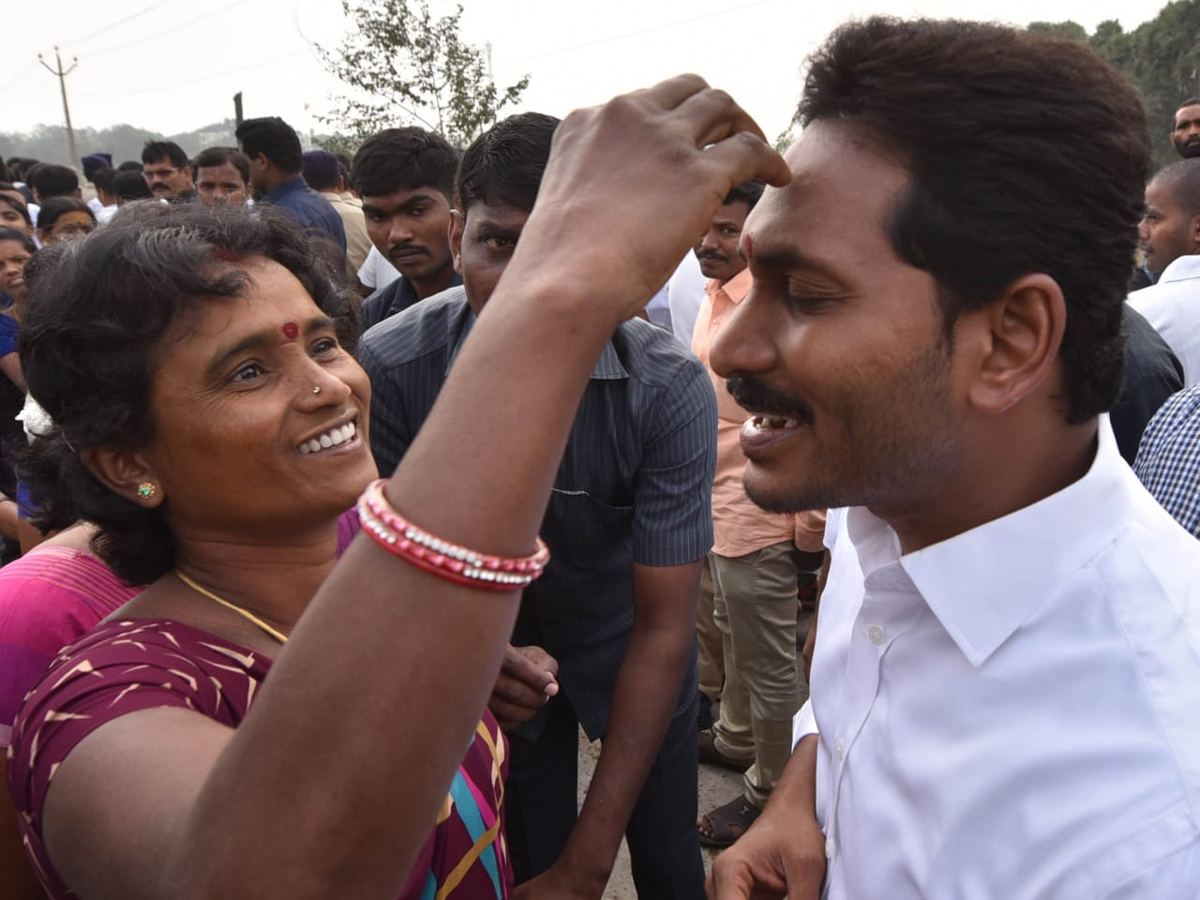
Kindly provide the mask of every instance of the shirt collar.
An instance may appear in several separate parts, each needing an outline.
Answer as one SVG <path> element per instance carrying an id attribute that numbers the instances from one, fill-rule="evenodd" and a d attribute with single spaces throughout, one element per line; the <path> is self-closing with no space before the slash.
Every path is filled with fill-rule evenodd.
<path id="1" fill-rule="evenodd" d="M 865 577 L 891 557 L 897 559 L 920 595 L 972 666 L 980 666 L 1048 600 L 1070 575 L 1086 564 L 1128 521 L 1130 499 L 1123 487 L 1129 469 L 1120 455 L 1106 414 L 1099 419 L 1097 452 L 1088 472 L 1081 479 L 1036 503 L 937 544 L 902 556 L 893 530 L 863 507 L 847 512 L 847 529 L 858 553 Z"/>
<path id="2" fill-rule="evenodd" d="M 629 375 L 610 340 L 604 347 L 600 357 L 590 376 L 591 379 L 610 380 L 627 379 Z M 477 321 L 477 317 L 467 302 L 464 294 L 462 300 L 464 311 L 452 318 L 451 329 L 461 319 L 453 346 L 443 374 L 448 374 L 471 330 Z"/>
<path id="3" fill-rule="evenodd" d="M 752 284 L 752 274 L 747 266 L 731 279 L 723 283 L 716 279 L 711 279 L 706 283 L 705 290 L 706 294 L 712 297 L 721 292 L 734 304 L 739 304 L 747 294 Z"/>
<path id="4" fill-rule="evenodd" d="M 303 188 L 307 186 L 302 176 L 298 175 L 290 178 L 280 183 L 265 194 L 266 199 L 274 201 L 287 194 Z"/>
<path id="5" fill-rule="evenodd" d="M 1163 270 L 1157 283 L 1158 284 L 1200 277 L 1200 254 L 1190 254 L 1181 256 L 1174 260 Z"/>

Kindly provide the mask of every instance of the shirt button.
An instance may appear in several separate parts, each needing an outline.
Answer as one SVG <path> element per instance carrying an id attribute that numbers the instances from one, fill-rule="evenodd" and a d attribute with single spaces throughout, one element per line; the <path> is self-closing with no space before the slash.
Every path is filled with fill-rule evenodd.
<path id="1" fill-rule="evenodd" d="M 833 838 L 827 838 L 825 849 L 826 855 L 829 860 L 834 858 L 836 850 L 836 846 Z"/>
<path id="2" fill-rule="evenodd" d="M 834 754 L 837 760 L 843 760 L 845 756 L 845 749 L 844 742 L 839 739 L 835 741 L 834 748 Z"/>
<path id="3" fill-rule="evenodd" d="M 881 645 L 885 642 L 886 634 L 883 628 L 879 626 L 871 626 L 868 631 L 868 635 L 871 642 L 877 646 Z"/>

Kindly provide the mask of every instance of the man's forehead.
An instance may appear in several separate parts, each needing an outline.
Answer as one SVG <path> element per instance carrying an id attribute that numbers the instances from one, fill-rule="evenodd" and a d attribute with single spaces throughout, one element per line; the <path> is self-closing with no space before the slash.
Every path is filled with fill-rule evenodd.
<path id="1" fill-rule="evenodd" d="M 419 202 L 423 200 L 434 200 L 445 197 L 438 188 L 431 186 L 420 186 L 415 188 L 400 188 L 387 194 L 365 195 L 361 197 L 363 203 L 372 207 L 382 209 L 388 209 L 399 208 L 415 202 Z"/>
<path id="2" fill-rule="evenodd" d="M 227 161 L 219 165 L 199 167 L 197 171 L 197 181 L 213 180 L 214 181 L 223 178 L 236 178 L 237 181 L 243 182 L 240 170 L 230 162 Z"/>
<path id="3" fill-rule="evenodd" d="M 1194 104 L 1180 108 L 1175 115 L 1175 121 L 1177 125 L 1190 120 L 1200 119 L 1200 104 Z"/>
<path id="4" fill-rule="evenodd" d="M 476 229 L 483 226 L 511 229 L 521 229 L 532 211 L 506 204 L 491 204 L 477 200 L 469 205 L 464 214 L 464 220 Z"/>

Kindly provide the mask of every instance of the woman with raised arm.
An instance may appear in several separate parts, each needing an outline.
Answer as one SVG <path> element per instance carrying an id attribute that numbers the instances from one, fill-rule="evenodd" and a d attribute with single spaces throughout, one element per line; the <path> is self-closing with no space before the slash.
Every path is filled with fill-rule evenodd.
<path id="1" fill-rule="evenodd" d="M 500 835 L 505 741 L 485 708 L 515 616 L 520 590 L 546 563 L 536 533 L 579 397 L 599 353 L 618 323 L 642 307 L 731 185 L 755 176 L 780 183 L 787 169 L 732 100 L 689 75 L 567 118 L 523 240 L 415 443 L 392 478 L 377 483 L 366 439 L 369 386 L 362 371 L 337 343 L 334 318 L 343 299 L 293 227 L 270 215 L 176 205 L 132 210 L 69 249 L 31 297 L 21 347 L 30 388 L 56 423 L 30 476 L 44 516 L 83 518 L 99 526 L 95 549 L 123 578 L 149 587 L 59 656 L 16 720 L 8 775 L 35 866 L 51 898 L 113 899 L 507 897 L 508 868 Z M 363 531 L 337 561 L 345 510 L 356 502 Z M 631 225 L 630 209 L 648 210 Z"/>

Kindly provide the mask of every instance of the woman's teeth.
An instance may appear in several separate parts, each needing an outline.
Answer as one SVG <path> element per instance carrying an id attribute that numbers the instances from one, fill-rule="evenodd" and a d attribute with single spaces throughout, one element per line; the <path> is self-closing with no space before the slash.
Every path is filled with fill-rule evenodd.
<path id="1" fill-rule="evenodd" d="M 298 449 L 301 455 L 318 452 L 341 444 L 353 438 L 356 433 L 355 423 L 351 422 L 339 428 L 332 429 L 302 444 Z"/>

